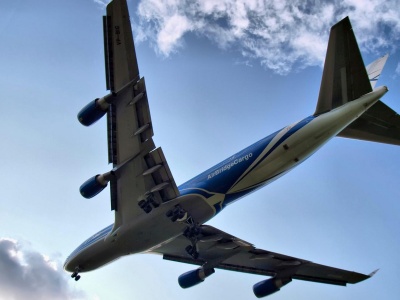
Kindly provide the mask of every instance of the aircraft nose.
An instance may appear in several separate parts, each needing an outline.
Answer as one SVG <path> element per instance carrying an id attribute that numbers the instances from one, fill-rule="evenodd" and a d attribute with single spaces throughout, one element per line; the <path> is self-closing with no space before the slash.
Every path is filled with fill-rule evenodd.
<path id="1" fill-rule="evenodd" d="M 69 267 L 69 259 L 67 258 L 64 263 L 64 270 L 68 271 Z"/>
<path id="2" fill-rule="evenodd" d="M 72 256 L 68 256 L 64 263 L 64 270 L 68 272 L 74 272 L 74 267 L 71 263 L 71 259 L 69 258 Z"/>

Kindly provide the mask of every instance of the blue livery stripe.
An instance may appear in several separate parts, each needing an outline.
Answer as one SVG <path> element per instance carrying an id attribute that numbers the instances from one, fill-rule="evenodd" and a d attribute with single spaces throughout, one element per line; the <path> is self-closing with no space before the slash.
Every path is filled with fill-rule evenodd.
<path id="1" fill-rule="evenodd" d="M 277 135 L 282 129 L 257 142 L 204 172 L 178 187 L 181 195 L 194 194 L 199 194 L 207 199 L 216 194 L 226 194 L 225 199 L 222 204 L 214 205 L 217 213 L 227 205 L 251 192 L 255 190 L 284 173 L 277 174 L 263 181 L 248 187 L 241 191 L 231 194 L 227 194 L 229 190 L 232 189 L 239 179 L 249 173 L 262 163 L 267 157 L 290 137 L 317 117 L 309 116 L 299 122 L 291 128 L 279 139 L 263 157 L 259 157 Z M 249 167 L 258 159 L 259 160 L 250 170 Z"/>

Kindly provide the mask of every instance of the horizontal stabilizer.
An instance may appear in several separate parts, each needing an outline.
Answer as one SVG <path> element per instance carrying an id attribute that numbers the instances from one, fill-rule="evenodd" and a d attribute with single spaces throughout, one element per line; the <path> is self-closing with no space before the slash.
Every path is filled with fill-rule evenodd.
<path id="1" fill-rule="evenodd" d="M 382 102 L 380 100 L 359 118 L 338 134 L 339 137 L 343 137 L 363 140 L 383 143 L 396 145 L 400 145 L 400 117 L 397 113 Z"/>

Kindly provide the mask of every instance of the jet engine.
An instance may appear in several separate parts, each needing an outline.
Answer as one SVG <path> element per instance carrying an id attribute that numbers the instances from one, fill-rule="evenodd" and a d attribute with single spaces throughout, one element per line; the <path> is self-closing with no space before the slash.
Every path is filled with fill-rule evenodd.
<path id="1" fill-rule="evenodd" d="M 104 116 L 108 110 L 109 106 L 112 101 L 113 94 L 110 94 L 106 96 L 101 98 L 97 98 L 94 100 L 90 102 L 83 108 L 82 108 L 78 114 L 78 118 L 79 122 L 85 126 L 90 126 Z"/>
<path id="2" fill-rule="evenodd" d="M 113 174 L 112 172 L 109 172 L 101 175 L 99 174 L 92 177 L 83 183 L 80 188 L 80 192 L 82 196 L 88 199 L 89 199 L 95 196 L 101 192 L 105 187 L 107 187 L 108 182 L 110 181 Z"/>
<path id="3" fill-rule="evenodd" d="M 198 268 L 200 269 L 193 270 L 185 273 L 179 276 L 178 280 L 179 284 L 182 288 L 188 288 L 198 284 L 204 281 L 206 277 L 210 276 L 212 274 L 216 272 L 213 268 L 208 269 Z"/>
<path id="4" fill-rule="evenodd" d="M 292 281 L 291 277 L 286 279 L 280 278 L 271 278 L 266 280 L 265 280 L 255 284 L 253 287 L 253 291 L 256 297 L 260 298 L 271 295 L 272 294 L 280 290 L 281 287 Z"/>

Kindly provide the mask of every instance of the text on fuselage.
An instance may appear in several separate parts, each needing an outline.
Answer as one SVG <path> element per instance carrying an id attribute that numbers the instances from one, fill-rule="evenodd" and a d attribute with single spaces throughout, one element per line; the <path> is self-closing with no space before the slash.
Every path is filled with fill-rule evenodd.
<path id="1" fill-rule="evenodd" d="M 235 159 L 231 162 L 221 167 L 209 174 L 207 179 L 210 179 L 224 172 L 241 163 L 250 159 L 253 155 L 252 153 L 249 153 L 239 158 Z"/>

